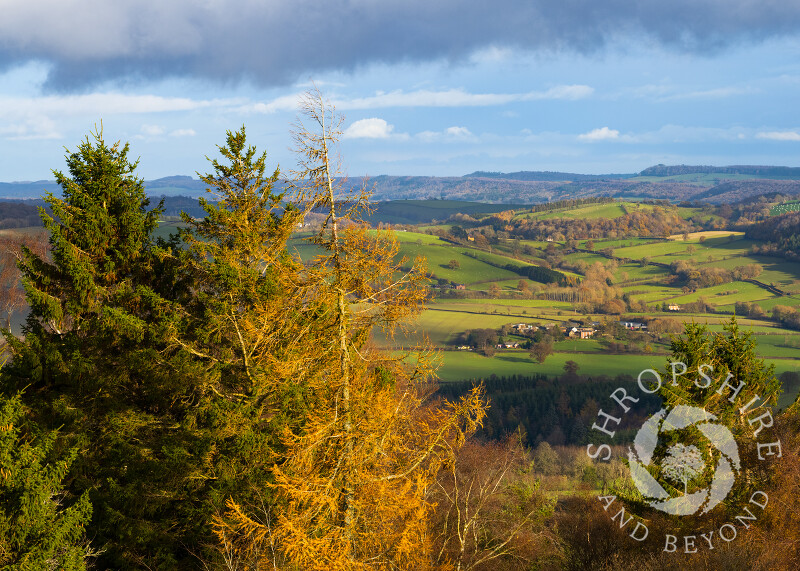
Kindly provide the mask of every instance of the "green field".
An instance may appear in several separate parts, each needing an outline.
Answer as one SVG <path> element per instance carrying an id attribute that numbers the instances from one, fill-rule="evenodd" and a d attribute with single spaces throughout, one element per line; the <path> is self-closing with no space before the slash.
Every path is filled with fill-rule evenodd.
<path id="1" fill-rule="evenodd" d="M 526 216 L 532 220 L 542 220 L 559 218 L 576 219 L 615 218 L 622 216 L 626 213 L 624 205 L 620 203 L 608 203 L 606 204 L 598 204 L 583 206 L 577 208 L 567 209 L 563 209 L 534 213 Z"/>
<path id="2" fill-rule="evenodd" d="M 474 378 L 486 378 L 492 375 L 502 376 L 539 374 L 554 375 L 563 375 L 566 360 L 572 360 L 578 363 L 580 367 L 579 374 L 592 376 L 606 375 L 614 377 L 620 374 L 629 374 L 635 376 L 644 369 L 664 366 L 666 360 L 664 356 L 642 355 L 613 355 L 556 353 L 547 358 L 544 364 L 535 363 L 525 350 L 499 351 L 492 359 L 469 351 L 445 351 L 442 355 L 442 366 L 436 373 L 443 382 Z"/>
<path id="3" fill-rule="evenodd" d="M 770 210 L 770 215 L 773 216 L 784 214 L 790 212 L 795 212 L 800 211 L 800 202 L 796 201 L 791 202 L 787 202 L 775 205 Z"/>
<path id="4" fill-rule="evenodd" d="M 530 240 L 494 240 L 489 251 L 451 243 L 427 231 L 449 230 L 450 224 L 418 226 L 417 231 L 403 230 L 394 232 L 401 256 L 412 259 L 419 255 L 425 257 L 429 275 L 467 286 L 467 292 L 450 291 L 463 298 L 433 298 L 421 315 L 391 339 L 381 332 L 373 334 L 373 343 L 382 348 L 414 347 L 427 338 L 435 347 L 444 348 L 439 376 L 445 381 L 486 376 L 543 373 L 551 375 L 562 374 L 565 360 L 577 361 L 584 376 L 635 374 L 642 369 L 663 364 L 668 347 L 653 339 L 649 343 L 652 354 L 609 354 L 599 339 L 556 341 L 554 354 L 542 365 L 532 362 L 526 350 L 501 350 L 491 359 L 473 352 L 453 350 L 463 333 L 471 329 L 498 328 L 508 324 L 562 322 L 568 319 L 615 320 L 620 316 L 579 315 L 570 302 L 522 298 L 517 289 L 521 279 L 534 288 L 543 287 L 511 271 L 495 266 L 541 264 L 544 257 L 560 250 L 564 244 Z M 616 262 L 612 265 L 613 283 L 635 301 L 643 301 L 652 308 L 665 302 L 683 304 L 703 299 L 718 311 L 732 313 L 736 302 L 758 303 L 767 313 L 776 305 L 800 306 L 800 264 L 777 258 L 750 254 L 754 241 L 724 231 L 719 236 L 709 232 L 701 243 L 699 233 L 688 239 L 621 238 L 593 240 L 595 252 L 611 248 L 615 257 L 632 259 L 627 263 Z M 721 284 L 684 294 L 680 284 L 670 283 L 670 270 L 651 264 L 643 266 L 638 260 L 645 258 L 667 264 L 680 260 L 695 262 L 699 269 L 715 267 L 729 269 L 755 263 L 764 269 L 757 279 L 799 294 L 795 297 L 777 296 L 757 284 L 741 281 Z M 743 329 L 753 331 L 759 354 L 775 365 L 778 371 L 800 371 L 800 333 L 782 329 L 771 321 L 739 319 Z M 615 217 L 638 208 L 652 209 L 652 205 L 616 202 L 533 213 L 517 210 L 517 216 L 534 219 Z M 649 315 L 709 324 L 709 330 L 718 331 L 730 315 L 673 313 Z M 575 265 L 610 264 L 610 260 L 598 253 L 577 252 L 561 256 L 565 262 Z M 288 247 L 306 261 L 319 252 L 318 248 L 305 240 L 306 234 L 296 234 Z M 714 215 L 697 208 L 679 208 L 680 215 L 707 219 Z M 157 234 L 165 237 L 176 230 L 181 223 L 165 222 L 160 225 Z M 445 201 L 427 201 L 442 214 L 455 206 Z M 488 293 L 493 283 L 501 287 L 500 299 L 491 299 Z M 520 246 L 534 248 L 524 256 Z M 407 204 L 402 208 L 417 209 L 420 204 Z M 583 276 L 557 268 L 567 275 Z M 457 268 L 449 267 L 455 259 Z"/>

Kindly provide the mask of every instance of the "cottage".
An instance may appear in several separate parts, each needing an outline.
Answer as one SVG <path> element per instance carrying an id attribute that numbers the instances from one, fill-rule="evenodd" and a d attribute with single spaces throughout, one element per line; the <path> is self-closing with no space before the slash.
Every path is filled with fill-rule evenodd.
<path id="1" fill-rule="evenodd" d="M 573 327 L 567 331 L 567 335 L 571 338 L 575 338 L 584 339 L 590 338 L 595 334 L 595 329 L 590 327 Z"/>

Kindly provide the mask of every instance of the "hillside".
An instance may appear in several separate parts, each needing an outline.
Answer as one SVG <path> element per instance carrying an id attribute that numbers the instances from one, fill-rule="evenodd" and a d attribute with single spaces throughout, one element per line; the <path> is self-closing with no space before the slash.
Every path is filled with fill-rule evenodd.
<path id="1" fill-rule="evenodd" d="M 365 183 L 373 189 L 373 199 L 377 201 L 404 200 L 453 200 L 503 204 L 536 204 L 568 199 L 604 196 L 635 199 L 662 199 L 672 201 L 702 201 L 719 204 L 771 193 L 800 196 L 800 168 L 780 166 L 717 166 L 657 165 L 645 169 L 637 174 L 583 174 L 545 171 L 521 171 L 509 173 L 478 171 L 458 177 L 414 176 L 396 176 L 382 175 L 366 179 L 352 177 L 345 182 L 346 188 L 352 189 Z M 170 176 L 144 182 L 150 196 L 183 196 L 196 198 L 205 195 L 205 184 L 190 176 Z M 0 198 L 37 198 L 46 192 L 60 193 L 60 188 L 52 181 L 0 183 Z M 414 219 L 401 217 L 406 223 Z"/>

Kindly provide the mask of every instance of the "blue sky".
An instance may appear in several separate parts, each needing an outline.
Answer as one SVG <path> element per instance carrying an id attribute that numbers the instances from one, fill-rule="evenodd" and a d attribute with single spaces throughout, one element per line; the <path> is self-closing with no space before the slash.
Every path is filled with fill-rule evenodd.
<path id="1" fill-rule="evenodd" d="M 289 133 L 299 95 L 314 81 L 346 118 L 341 151 L 349 175 L 460 175 L 475 171 L 556 170 L 583 173 L 636 172 L 654 164 L 766 164 L 800 166 L 800 3 L 772 0 L 496 0 L 490 3 L 458 0 L 210 0 L 206 2 L 146 0 L 4 0 L 0 28 L 0 181 L 52 179 L 51 169 L 63 169 L 65 148 L 72 149 L 101 119 L 107 139 L 129 141 L 144 179 L 203 171 L 227 131 L 246 124 L 250 140 L 286 171 L 295 166 Z"/>

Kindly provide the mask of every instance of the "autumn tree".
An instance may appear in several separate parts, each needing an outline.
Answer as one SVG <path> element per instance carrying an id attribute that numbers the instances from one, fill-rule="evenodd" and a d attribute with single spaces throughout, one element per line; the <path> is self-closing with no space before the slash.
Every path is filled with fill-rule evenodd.
<path id="1" fill-rule="evenodd" d="M 306 396 L 304 422 L 285 425 L 282 435 L 283 454 L 272 466 L 276 499 L 268 519 L 231 497 L 228 512 L 217 519 L 216 530 L 225 551 L 234 547 L 251 560 L 273 563 L 279 558 L 305 569 L 422 568 L 430 561 L 427 495 L 440 468 L 452 459 L 453 452 L 481 422 L 485 411 L 479 390 L 459 402 L 426 407 L 429 369 L 423 354 L 413 361 L 378 354 L 366 344 L 373 327 L 391 328 L 402 319 L 419 311 L 424 297 L 424 272 L 419 259 L 410 271 L 400 271 L 403 261 L 396 261 L 397 246 L 389 236 L 368 231 L 358 220 L 367 207 L 368 194 L 363 189 L 352 196 L 345 192 L 334 147 L 339 136 L 341 120 L 317 91 L 302 99 L 303 120 L 296 126 L 295 137 L 300 163 L 295 182 L 296 201 L 306 209 L 325 212 L 325 221 L 310 240 L 323 252 L 303 268 L 286 274 L 293 280 L 291 312 L 310 316 L 305 330 L 298 332 L 286 357 L 296 363 L 295 387 Z"/>
<path id="2" fill-rule="evenodd" d="M 539 481 L 532 475 L 530 459 L 518 440 L 513 437 L 503 442 L 486 442 L 469 441 L 458 453 L 455 460 L 439 473 L 431 498 L 436 504 L 434 516 L 434 554 L 438 564 L 451 566 L 460 571 L 483 569 L 518 569 L 541 560 L 544 553 L 553 553 L 554 538 L 547 530 L 544 522 L 553 512 L 554 503 L 539 490 Z"/>
<path id="3" fill-rule="evenodd" d="M 190 476 L 196 496 L 207 501 L 199 515 L 215 514 L 220 542 L 203 556 L 210 566 L 259 564 L 263 542 L 252 538 L 241 526 L 225 527 L 239 516 L 224 516 L 226 498 L 236 497 L 237 509 L 257 519 L 256 506 L 275 506 L 271 467 L 283 461 L 283 430 L 301 430 L 318 395 L 307 379 L 318 372 L 320 341 L 330 323 L 323 318 L 332 308 L 314 295 L 315 285 L 302 262 L 289 254 L 286 242 L 304 213 L 296 205 L 284 203 L 284 195 L 276 189 L 280 170 L 267 171 L 267 155 L 248 143 L 244 127 L 227 133 L 225 145 L 218 146 L 219 156 L 211 160 L 212 172 L 201 176 L 209 193 L 200 202 L 207 215 L 198 221 L 186 215 L 178 246 L 164 251 L 192 286 L 192 295 L 181 301 L 168 331 L 169 350 L 185 353 L 206 372 L 206 381 L 192 392 L 193 405 L 186 415 L 195 429 L 203 434 L 207 457 Z"/>
<path id="4" fill-rule="evenodd" d="M 5 316 L 5 326 L 8 330 L 12 325 L 11 321 L 14 315 L 19 313 L 26 305 L 26 296 L 22 281 L 22 276 L 17 264 L 22 260 L 24 248 L 41 258 L 45 256 L 47 248 L 47 238 L 41 233 L 29 235 L 10 233 L 0 236 L 0 310 Z"/>
<path id="5" fill-rule="evenodd" d="M 548 335 L 544 337 L 541 341 L 531 343 L 530 354 L 529 352 L 531 358 L 536 360 L 538 363 L 543 364 L 549 355 L 550 356 L 554 351 L 553 338 Z"/>

